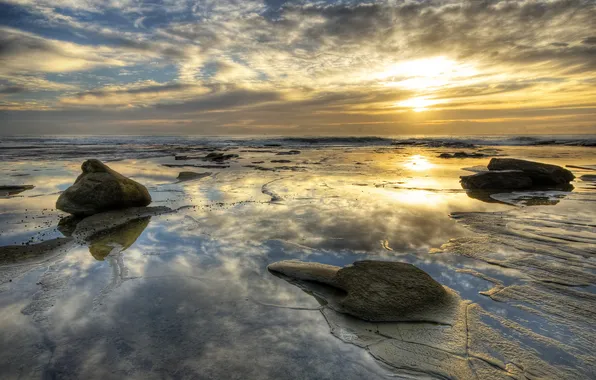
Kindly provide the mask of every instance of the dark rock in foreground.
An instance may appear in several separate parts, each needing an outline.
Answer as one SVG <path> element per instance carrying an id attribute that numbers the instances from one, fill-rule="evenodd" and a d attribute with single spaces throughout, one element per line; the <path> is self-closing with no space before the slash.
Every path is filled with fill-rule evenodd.
<path id="1" fill-rule="evenodd" d="M 501 158 L 492 158 L 488 166 L 489 171 L 478 173 L 474 175 L 460 177 L 460 183 L 464 189 L 492 190 L 511 189 L 527 189 L 548 186 L 559 186 L 568 184 L 576 177 L 568 170 L 559 166 L 517 159 Z"/>
<path id="2" fill-rule="evenodd" d="M 373 261 L 359 261 L 351 265 L 342 268 L 323 264 L 289 260 L 270 264 L 267 269 L 301 281 L 312 281 L 330 286 L 341 291 L 339 295 L 335 294 L 334 299 L 328 298 L 329 306 L 340 312 L 352 315 L 361 319 L 374 322 L 391 321 L 409 321 L 420 320 L 420 316 L 448 302 L 448 294 L 443 286 L 430 277 L 427 273 L 410 264 L 397 262 Z"/>
<path id="3" fill-rule="evenodd" d="M 547 185 L 555 185 L 568 183 L 574 180 L 575 176 L 568 170 L 559 166 L 548 164 L 517 159 L 505 158 L 492 158 L 487 168 L 491 171 L 506 170 L 518 170 L 522 171 L 529 177 L 530 177 L 534 186 Z"/>
<path id="4" fill-rule="evenodd" d="M 151 197 L 147 189 L 137 182 L 123 176 L 96 159 L 86 160 L 82 165 L 82 174 L 76 179 L 75 183 L 61 194 L 56 203 L 57 208 L 68 213 L 81 216 L 90 215 L 109 210 L 146 206 L 151 203 Z"/>
<path id="5" fill-rule="evenodd" d="M 478 173 L 473 175 L 460 177 L 460 183 L 464 189 L 477 189 L 481 190 L 498 189 L 523 189 L 532 187 L 533 183 L 532 179 L 522 171 L 489 171 Z"/>

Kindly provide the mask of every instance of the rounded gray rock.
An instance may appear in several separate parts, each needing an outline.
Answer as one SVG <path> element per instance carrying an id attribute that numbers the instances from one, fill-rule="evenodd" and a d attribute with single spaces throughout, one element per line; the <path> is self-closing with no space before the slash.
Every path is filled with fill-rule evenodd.
<path id="1" fill-rule="evenodd" d="M 61 194 L 56 203 L 56 208 L 74 215 L 86 216 L 109 210 L 146 206 L 151 203 L 151 197 L 145 186 L 118 173 L 95 158 L 84 162 L 81 167 L 83 172 L 76 180 L 74 184 L 67 189 Z"/>

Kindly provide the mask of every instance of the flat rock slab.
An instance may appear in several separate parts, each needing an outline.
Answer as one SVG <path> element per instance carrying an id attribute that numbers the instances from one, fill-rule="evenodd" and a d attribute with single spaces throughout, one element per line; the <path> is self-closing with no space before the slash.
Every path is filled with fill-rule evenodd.
<path id="1" fill-rule="evenodd" d="M 442 286 L 423 271 L 412 265 L 407 263 L 379 261 L 359 261 L 351 265 L 342 268 L 325 264 L 302 262 L 294 260 L 290 260 L 271 264 L 268 268 L 272 271 L 300 281 L 312 281 L 327 285 L 342 291 L 344 293 L 335 293 L 329 292 L 321 295 L 328 303 L 330 307 L 339 312 L 349 314 L 364 320 L 377 322 L 384 321 L 429 321 L 441 323 L 440 309 L 449 303 L 446 290 Z"/>
<path id="2" fill-rule="evenodd" d="M 15 195 L 28 190 L 32 189 L 36 186 L 32 185 L 1 185 L 0 188 L 0 196 L 6 196 Z"/>
<path id="3" fill-rule="evenodd" d="M 172 212 L 172 209 L 164 206 L 156 207 L 140 207 L 121 210 L 110 211 L 93 215 L 84 219 L 77 223 L 72 236 L 78 239 L 86 241 L 91 239 L 94 240 L 97 236 L 136 220 Z"/>
<path id="4" fill-rule="evenodd" d="M 20 245 L 12 245 L 0 247 L 0 265 L 11 264 L 18 264 L 35 261 L 36 262 L 42 260 L 48 253 L 60 250 L 70 246 L 72 239 L 70 238 L 57 238 L 34 244 Z"/>

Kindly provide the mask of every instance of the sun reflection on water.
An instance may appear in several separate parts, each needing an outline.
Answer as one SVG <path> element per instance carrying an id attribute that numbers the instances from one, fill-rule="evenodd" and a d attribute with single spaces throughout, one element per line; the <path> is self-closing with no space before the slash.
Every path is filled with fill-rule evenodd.
<path id="1" fill-rule="evenodd" d="M 436 166 L 430 162 L 429 162 L 427 158 L 421 155 L 414 155 L 409 157 L 403 166 L 410 170 L 417 171 L 425 171 L 430 169 Z"/>

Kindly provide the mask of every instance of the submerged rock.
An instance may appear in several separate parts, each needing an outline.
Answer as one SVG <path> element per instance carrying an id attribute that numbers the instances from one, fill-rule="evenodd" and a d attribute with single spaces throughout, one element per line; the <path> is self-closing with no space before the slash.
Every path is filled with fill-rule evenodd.
<path id="1" fill-rule="evenodd" d="M 461 151 L 462 152 L 448 153 L 442 153 L 437 157 L 440 158 L 479 158 L 487 156 L 485 155 L 487 154 L 477 152 L 471 153 L 469 153 Z"/>
<path id="2" fill-rule="evenodd" d="M 240 156 L 237 154 L 227 154 L 214 152 L 208 154 L 204 157 L 202 159 L 207 161 L 211 161 L 220 162 L 229 160 L 234 158 L 238 158 Z"/>
<path id="3" fill-rule="evenodd" d="M 491 171 L 516 170 L 523 171 L 523 173 L 530 177 L 534 186 L 545 185 L 555 185 L 568 183 L 574 180 L 575 176 L 568 170 L 559 166 L 524 160 L 507 158 L 492 158 L 487 168 Z"/>
<path id="4" fill-rule="evenodd" d="M 164 206 L 158 206 L 156 207 L 148 207 L 128 208 L 124 210 L 114 210 L 97 214 L 83 219 L 77 223 L 72 235 L 75 239 L 86 241 L 92 241 L 97 237 L 119 227 L 126 225 L 132 221 L 173 212 L 173 210 Z"/>
<path id="5" fill-rule="evenodd" d="M 53 239 L 34 244 L 20 245 L 12 245 L 0 247 L 0 264 L 4 265 L 9 264 L 21 264 L 30 261 L 37 261 L 43 259 L 51 252 L 63 250 L 68 247 L 73 240 L 69 238 L 56 238 Z"/>
<path id="6" fill-rule="evenodd" d="M 162 164 L 162 166 L 169 167 L 194 167 L 208 169 L 220 169 L 227 168 L 231 167 L 229 165 L 217 164 Z"/>
<path id="7" fill-rule="evenodd" d="M 133 207 L 146 206 L 151 203 L 151 197 L 145 186 L 116 172 L 98 160 L 92 159 L 85 161 L 82 165 L 82 173 L 76 180 L 74 184 L 63 192 L 57 200 L 56 207 L 61 210 L 74 215 L 92 215 L 103 211 Z"/>
<path id="8" fill-rule="evenodd" d="M 297 150 L 291 150 L 287 151 L 281 151 L 275 154 L 278 155 L 297 155 L 301 153 L 301 151 Z"/>
<path id="9" fill-rule="evenodd" d="M 460 176 L 460 183 L 464 189 L 478 189 L 482 190 L 499 189 L 523 189 L 532 187 L 533 183 L 532 179 L 522 171 L 487 171 L 468 176 Z"/>
<path id="10" fill-rule="evenodd" d="M 28 190 L 32 189 L 36 186 L 32 185 L 1 185 L 0 188 L 0 196 L 6 196 L 15 195 Z"/>
<path id="11" fill-rule="evenodd" d="M 206 172 L 200 173 L 188 171 L 182 171 L 184 172 L 180 172 L 177 178 L 180 182 L 184 181 L 188 181 L 192 180 L 199 179 L 210 176 L 213 173 L 209 172 Z"/>
<path id="12" fill-rule="evenodd" d="M 319 295 L 328 302 L 328 306 L 339 312 L 349 314 L 364 320 L 375 322 L 402 321 L 441 321 L 434 320 L 435 315 L 439 319 L 439 310 L 451 301 L 447 291 L 443 287 L 425 272 L 410 264 L 397 262 L 373 261 L 358 261 L 352 265 L 341 268 L 329 265 L 290 260 L 270 264 L 268 269 L 299 281 L 312 281 L 330 286 L 341 292 L 325 292 Z"/>

